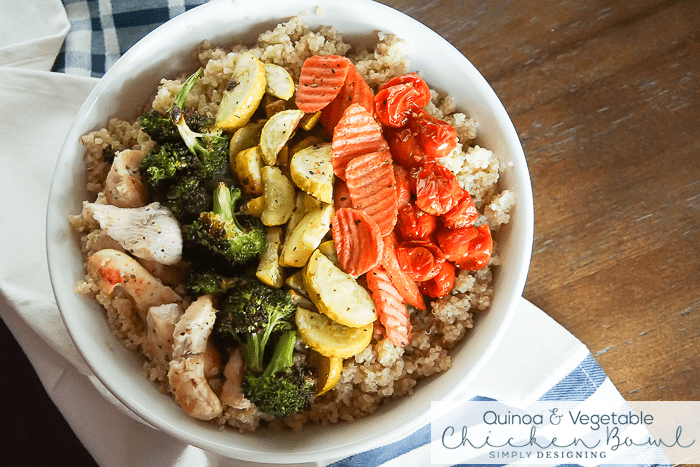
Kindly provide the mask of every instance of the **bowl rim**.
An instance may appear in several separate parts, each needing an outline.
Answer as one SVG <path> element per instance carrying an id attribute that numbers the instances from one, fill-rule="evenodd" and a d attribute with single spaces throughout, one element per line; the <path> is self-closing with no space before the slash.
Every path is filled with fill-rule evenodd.
<path id="1" fill-rule="evenodd" d="M 47 208 L 47 234 L 46 243 L 50 277 L 57 304 L 69 334 L 88 366 L 107 389 L 124 405 L 148 423 L 183 441 L 225 456 L 247 460 L 281 463 L 320 460 L 354 454 L 406 436 L 429 422 L 430 414 L 428 410 L 414 417 L 411 423 L 380 432 L 381 436 L 370 436 L 330 448 L 313 451 L 278 453 L 255 452 L 219 444 L 168 422 L 138 401 L 120 393 L 112 379 L 80 344 L 81 336 L 75 334 L 75 329 L 71 324 L 72 319 L 63 305 L 65 295 L 74 292 L 60 288 L 60 271 L 52 266 L 60 262 L 58 247 L 51 234 L 66 229 L 66 220 L 59 217 L 51 200 Z M 501 323 L 490 342 L 484 347 L 480 357 L 462 381 L 466 383 L 477 374 L 500 343 L 515 310 L 519 298 L 524 288 L 531 254 L 534 229 L 534 212 L 529 174 L 523 150 L 512 122 L 505 109 L 493 90 L 480 73 L 459 50 L 426 26 L 394 8 L 368 0 L 353 1 L 352 9 L 357 9 L 359 2 L 372 13 L 388 15 L 408 24 L 416 30 L 416 34 L 441 43 L 450 60 L 459 61 L 461 66 L 471 69 L 471 76 L 488 102 L 508 141 L 506 145 L 514 151 L 513 158 L 525 167 L 516 171 L 521 194 L 518 198 L 516 207 L 522 214 L 522 237 L 519 242 L 518 269 L 514 274 L 517 278 Z M 85 122 L 79 118 L 91 112 L 102 94 L 134 60 L 165 32 L 186 27 L 192 21 L 236 4 L 257 3 L 249 0 L 235 2 L 218 0 L 196 7 L 168 21 L 145 36 L 119 58 L 100 80 L 82 105 L 68 133 L 60 152 L 50 189 L 49 199 L 55 199 L 61 185 L 58 175 L 60 166 L 73 158 L 73 149 L 83 130 L 80 125 Z M 300 1 L 284 2 L 299 7 L 341 8 L 332 0 L 319 0 L 315 2 Z M 460 388 L 454 386 L 442 394 L 442 400 L 451 400 L 459 394 Z M 287 21 L 289 15 L 277 15 L 278 21 Z M 320 24 L 332 24 L 327 21 L 320 17 Z M 230 13 L 234 9 L 224 10 Z"/>

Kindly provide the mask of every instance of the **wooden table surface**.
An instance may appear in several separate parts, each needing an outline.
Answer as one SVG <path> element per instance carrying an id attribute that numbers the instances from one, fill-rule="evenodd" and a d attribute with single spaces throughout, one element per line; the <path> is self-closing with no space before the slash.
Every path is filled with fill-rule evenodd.
<path id="1" fill-rule="evenodd" d="M 700 137 L 700 3 L 696 0 L 577 1 L 525 0 L 389 0 L 381 1 L 417 19 L 450 41 L 478 68 L 497 93 L 512 118 L 523 145 L 532 180 L 535 209 L 535 235 L 532 261 L 524 296 L 585 343 L 624 397 L 630 400 L 700 400 Z M 29 405 L 30 410 L 3 410 L 4 427 L 12 427 L 3 439 L 4 452 L 23 460 L 13 465 L 44 465 L 41 455 L 28 464 L 31 452 L 52 451 L 52 465 L 88 465 L 92 461 L 62 421 L 18 347 L 1 326 L 2 374 L 15 374 L 19 384 L 2 383 L 3 399 Z M 46 423 L 35 422 L 42 415 Z"/>
<path id="2" fill-rule="evenodd" d="M 535 209 L 535 233 L 532 261 L 524 296 L 585 343 L 595 358 L 627 400 L 700 400 L 700 1 L 628 1 L 594 0 L 582 1 L 444 1 L 383 1 L 416 18 L 449 40 L 478 68 L 503 102 L 521 139 L 531 174 Z"/>

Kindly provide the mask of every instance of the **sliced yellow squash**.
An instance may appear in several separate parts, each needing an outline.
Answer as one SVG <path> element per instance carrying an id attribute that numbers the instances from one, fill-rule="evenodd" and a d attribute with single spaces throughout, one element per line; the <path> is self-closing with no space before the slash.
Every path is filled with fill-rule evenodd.
<path id="1" fill-rule="evenodd" d="M 309 297 L 317 307 L 319 311 L 335 322 L 350 327 L 362 327 L 373 323 L 377 318 L 375 304 L 367 290 L 358 284 L 354 278 L 337 267 L 324 255 L 318 249 L 314 251 L 304 269 L 304 284 Z"/>
<path id="2" fill-rule="evenodd" d="M 307 147 L 317 144 L 321 144 L 325 142 L 324 138 L 314 135 L 309 135 L 304 137 L 304 138 L 289 145 L 289 150 L 292 155 L 301 150 Z M 303 121 L 303 119 L 301 120 L 300 125 Z"/>
<path id="3" fill-rule="evenodd" d="M 264 163 L 260 146 L 254 146 L 240 151 L 235 157 L 235 167 L 234 171 L 241 186 L 243 193 L 249 198 L 263 195 L 264 191 L 264 187 L 262 179 L 262 170 Z"/>
<path id="4" fill-rule="evenodd" d="M 290 164 L 290 169 L 292 180 L 298 187 L 321 201 L 325 203 L 332 203 L 333 199 L 333 185 L 335 176 L 331 161 L 332 151 L 330 142 L 325 144 L 313 145 L 305 148 L 297 152 L 292 156 Z"/>
<path id="5" fill-rule="evenodd" d="M 320 119 L 321 115 L 321 110 L 314 112 L 305 114 L 300 123 L 301 128 L 309 132 L 317 123 Z"/>
<path id="6" fill-rule="evenodd" d="M 291 215 L 286 225 L 286 235 L 290 237 L 298 222 L 309 212 L 322 206 L 322 203 L 303 191 L 296 191 L 295 206 Z"/>
<path id="7" fill-rule="evenodd" d="M 307 213 L 297 224 L 291 234 L 286 237 L 282 250 L 280 262 L 284 265 L 294 267 L 303 267 L 307 262 L 311 255 L 321 243 L 326 234 L 330 231 L 332 218 L 334 213 L 333 205 L 326 203 L 323 207 L 315 209 Z"/>
<path id="8" fill-rule="evenodd" d="M 283 232 L 281 227 L 275 226 L 266 228 L 266 236 L 267 244 L 266 249 L 261 256 L 256 272 L 256 276 L 259 280 L 268 285 L 275 288 L 280 288 L 284 284 L 285 278 L 285 272 L 278 262 L 283 240 Z"/>
<path id="9" fill-rule="evenodd" d="M 318 248 L 320 252 L 328 258 L 336 267 L 340 267 L 340 263 L 337 254 L 333 240 L 328 240 L 321 243 Z"/>
<path id="10" fill-rule="evenodd" d="M 315 311 L 318 311 L 313 303 L 309 298 L 296 291 L 292 289 L 286 290 L 291 299 L 292 303 L 296 306 Z"/>
<path id="11" fill-rule="evenodd" d="M 247 204 L 248 213 L 253 216 L 260 218 L 265 208 L 265 200 L 263 195 L 258 197 L 250 200 Z"/>
<path id="12" fill-rule="evenodd" d="M 236 172 L 235 159 L 239 152 L 258 145 L 260 139 L 262 127 L 264 126 L 265 121 L 260 121 L 256 122 L 250 122 L 235 131 L 230 141 L 229 154 L 229 164 L 232 171 Z"/>
<path id="13" fill-rule="evenodd" d="M 302 110 L 285 110 L 275 114 L 267 120 L 262 130 L 260 144 L 265 162 L 269 165 L 275 165 L 278 153 L 291 137 L 299 121 L 305 115 Z"/>
<path id="14" fill-rule="evenodd" d="M 280 99 L 288 100 L 293 96 L 295 89 L 294 81 L 288 71 L 284 68 L 275 64 L 266 63 L 264 65 L 265 69 L 267 86 L 266 87 L 266 92 Z"/>
<path id="15" fill-rule="evenodd" d="M 295 319 L 299 332 L 305 344 L 320 354 L 328 357 L 347 358 L 351 357 L 362 351 L 370 344 L 373 332 L 373 323 L 360 327 L 348 327 L 333 321 L 324 315 L 301 307 L 297 307 Z"/>
<path id="16" fill-rule="evenodd" d="M 251 53 L 245 52 L 238 57 L 232 76 L 227 85 L 222 97 L 219 109 L 216 116 L 216 125 L 227 130 L 237 129 L 245 125 L 249 120 L 256 110 L 265 92 L 266 86 L 265 66 Z"/>
<path id="17" fill-rule="evenodd" d="M 278 167 L 264 166 L 261 170 L 264 191 L 263 195 L 265 206 L 260 218 L 263 224 L 267 226 L 282 225 L 288 221 L 295 207 L 295 190 L 293 185 Z"/>
<path id="18" fill-rule="evenodd" d="M 303 280 L 303 270 L 299 270 L 287 277 L 285 281 L 285 286 L 305 296 L 308 296 L 307 291 L 306 293 L 305 286 Z"/>
<path id="19" fill-rule="evenodd" d="M 331 357 L 325 356 L 313 350 L 309 353 L 309 360 L 312 366 L 316 371 L 317 376 L 316 395 L 320 395 L 328 391 L 334 387 L 340 379 L 343 367 L 343 359 L 335 356 Z"/>

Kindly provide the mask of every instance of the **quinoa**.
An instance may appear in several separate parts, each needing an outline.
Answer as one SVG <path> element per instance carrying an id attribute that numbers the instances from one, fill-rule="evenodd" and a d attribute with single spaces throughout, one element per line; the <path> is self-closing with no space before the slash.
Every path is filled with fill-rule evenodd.
<path id="1" fill-rule="evenodd" d="M 333 389 L 313 399 L 310 410 L 279 420 L 260 414 L 254 406 L 245 408 L 224 407 L 222 415 L 214 420 L 217 425 L 247 432 L 255 430 L 263 423 L 271 429 L 291 428 L 299 429 L 306 424 L 328 425 L 341 422 L 349 422 L 370 415 L 386 402 L 413 394 L 419 380 L 450 369 L 452 362 L 450 352 L 469 332 L 475 324 L 475 315 L 489 309 L 493 297 L 492 268 L 501 263 L 496 249 L 488 266 L 478 271 L 458 271 L 453 291 L 445 297 L 432 301 L 425 311 L 409 307 L 413 329 L 410 342 L 404 347 L 396 347 L 381 335 L 359 354 L 345 360 L 340 380 Z M 281 65 L 288 69 L 296 82 L 305 59 L 311 56 L 332 54 L 348 56 L 369 85 L 375 89 L 387 79 L 409 72 L 410 66 L 405 57 L 406 43 L 395 36 L 379 33 L 375 49 L 354 51 L 333 27 L 325 27 L 312 31 L 300 17 L 294 17 L 259 36 L 253 47 L 238 45 L 226 48 L 204 42 L 193 54 L 196 62 L 204 68 L 203 75 L 188 95 L 185 105 L 209 117 L 215 117 L 225 88 L 242 51 L 249 51 L 263 62 Z M 476 224 L 487 223 L 494 232 L 511 219 L 509 213 L 516 202 L 513 192 L 498 189 L 499 172 L 504 168 L 494 152 L 473 143 L 478 135 L 478 123 L 456 107 L 450 96 L 431 89 L 431 100 L 425 110 L 454 126 L 458 136 L 457 148 L 438 162 L 455 173 L 461 186 L 470 193 L 481 215 Z M 172 392 L 167 381 L 167 361 L 152 354 L 146 345 L 145 325 L 128 298 L 117 291 L 111 295 L 104 295 L 91 278 L 87 276 L 74 287 L 76 292 L 93 297 L 105 308 L 107 322 L 115 336 L 129 349 L 141 352 L 144 356 L 144 374 L 164 392 Z M 114 153 L 127 149 L 135 149 L 147 153 L 154 144 L 137 123 L 112 118 L 106 127 L 83 136 L 88 193 L 98 202 L 105 203 L 102 192 Z M 82 250 L 85 257 L 103 248 L 119 248 L 118 244 L 101 231 L 97 222 L 85 210 L 69 218 L 74 228 L 80 233 Z M 163 79 L 144 110 L 167 111 L 188 74 Z M 208 380 L 213 390 L 220 391 L 223 380 L 219 373 Z M 177 278 L 169 282 L 177 286 Z"/>

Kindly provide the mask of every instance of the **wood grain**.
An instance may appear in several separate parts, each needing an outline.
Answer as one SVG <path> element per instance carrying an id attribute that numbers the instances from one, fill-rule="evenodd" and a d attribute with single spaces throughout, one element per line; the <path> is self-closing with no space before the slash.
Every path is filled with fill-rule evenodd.
<path id="1" fill-rule="evenodd" d="M 632 400 L 700 400 L 700 175 L 700 108 L 700 1 L 538 1 L 528 0 L 515 2 L 388 1 L 383 2 L 418 19 L 450 41 L 484 74 L 506 107 L 521 138 L 532 177 L 536 221 L 532 263 L 524 295 L 584 342 L 625 398 Z"/>

